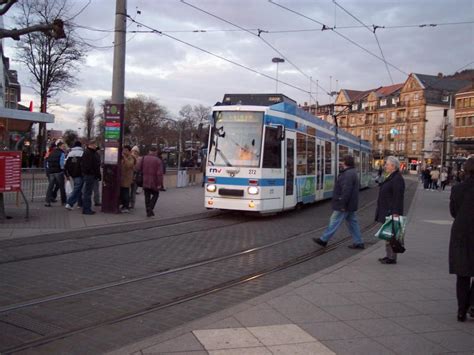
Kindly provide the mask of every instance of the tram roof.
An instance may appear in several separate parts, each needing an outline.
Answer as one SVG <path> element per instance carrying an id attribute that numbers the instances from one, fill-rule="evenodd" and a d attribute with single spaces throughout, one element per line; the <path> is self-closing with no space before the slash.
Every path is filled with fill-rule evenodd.
<path id="1" fill-rule="evenodd" d="M 241 105 L 264 106 L 271 106 L 275 104 L 282 103 L 290 103 L 296 105 L 296 101 L 282 94 L 273 94 L 262 93 L 258 94 L 225 94 L 221 105 Z"/>

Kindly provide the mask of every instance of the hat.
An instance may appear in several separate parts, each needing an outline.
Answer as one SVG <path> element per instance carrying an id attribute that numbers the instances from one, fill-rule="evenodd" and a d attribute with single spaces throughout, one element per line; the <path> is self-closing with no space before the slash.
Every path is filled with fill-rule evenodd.
<path id="1" fill-rule="evenodd" d="M 140 150 L 138 146 L 134 146 L 131 150 L 132 152 L 135 151 L 139 152 Z"/>
<path id="2" fill-rule="evenodd" d="M 64 142 L 60 139 L 58 139 L 58 141 L 57 139 L 55 143 L 56 145 L 57 146 L 62 143 Z"/>

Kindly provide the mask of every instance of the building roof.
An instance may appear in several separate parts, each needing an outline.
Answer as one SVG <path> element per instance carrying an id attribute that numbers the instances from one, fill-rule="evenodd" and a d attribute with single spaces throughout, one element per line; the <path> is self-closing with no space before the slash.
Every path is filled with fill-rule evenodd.
<path id="1" fill-rule="evenodd" d="M 400 84 L 396 84 L 388 86 L 384 86 L 379 88 L 375 91 L 377 95 L 382 97 L 391 95 L 402 88 L 404 85 L 404 83 L 398 83 Z"/>
<path id="2" fill-rule="evenodd" d="M 430 89 L 445 91 L 452 92 L 456 92 L 465 87 L 471 83 L 469 80 L 459 80 L 451 78 L 442 77 L 431 75 L 422 74 L 414 73 L 417 79 L 421 82 L 425 89 L 429 90 Z"/>
<path id="3" fill-rule="evenodd" d="M 360 91 L 356 90 L 343 89 L 344 92 L 348 98 L 350 102 L 352 102 L 357 101 L 362 99 L 373 91 L 373 90 Z"/>
<path id="4" fill-rule="evenodd" d="M 468 85 L 462 88 L 457 92 L 458 94 L 463 93 L 470 92 L 474 92 L 474 80 L 473 80 L 470 85 Z"/>

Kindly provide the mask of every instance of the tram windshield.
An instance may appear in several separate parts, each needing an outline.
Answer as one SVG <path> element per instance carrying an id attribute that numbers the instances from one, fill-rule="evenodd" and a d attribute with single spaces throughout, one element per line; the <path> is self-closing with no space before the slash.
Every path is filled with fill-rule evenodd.
<path id="1" fill-rule="evenodd" d="M 258 167 L 260 162 L 262 133 L 263 125 L 263 112 L 235 111 L 220 111 L 215 113 L 215 122 L 211 134 L 211 143 L 208 158 L 208 164 L 212 166 Z"/>

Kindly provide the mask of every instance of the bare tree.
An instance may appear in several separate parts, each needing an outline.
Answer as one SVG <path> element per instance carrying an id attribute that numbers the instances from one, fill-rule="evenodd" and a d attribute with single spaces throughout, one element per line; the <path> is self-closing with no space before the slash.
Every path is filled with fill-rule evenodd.
<path id="1" fill-rule="evenodd" d="M 132 144 L 137 144 L 147 146 L 160 143 L 160 129 L 163 120 L 168 114 L 167 109 L 152 98 L 139 95 L 135 98 L 126 99 L 125 113 L 126 115 L 126 126 L 128 126 L 130 131 L 130 139 Z"/>
<path id="2" fill-rule="evenodd" d="M 94 135 L 95 126 L 95 122 L 94 122 L 96 117 L 95 112 L 94 102 L 92 98 L 87 99 L 86 108 L 83 118 L 82 118 L 84 125 L 85 139 L 90 140 Z"/>
<path id="3" fill-rule="evenodd" d="M 15 40 L 20 40 L 21 36 L 29 33 L 38 32 L 42 32 L 46 35 L 51 37 L 55 39 L 64 38 L 65 35 L 64 30 L 64 23 L 60 18 L 56 18 L 49 22 L 44 22 L 36 24 L 32 24 L 23 28 L 18 29 L 16 28 L 10 29 L 6 29 L 0 28 L 0 38 L 11 38 Z M 18 2 L 18 0 L 0 0 L 0 17 L 7 13 L 14 4 Z"/>
<path id="4" fill-rule="evenodd" d="M 18 44 L 17 60 L 25 65 L 32 75 L 31 82 L 36 93 L 40 95 L 41 101 L 41 112 L 47 112 L 48 98 L 54 98 L 60 92 L 70 89 L 76 84 L 77 78 L 78 62 L 82 61 L 86 54 L 86 46 L 82 44 L 72 27 L 65 25 L 63 38 L 57 40 L 50 36 L 45 36 L 40 32 L 28 32 L 22 36 Z M 55 0 L 51 1 L 37 0 L 22 0 L 19 5 L 21 15 L 16 17 L 16 24 L 23 28 L 28 28 L 38 23 L 52 24 L 56 20 L 68 15 L 68 0 Z M 45 142 L 46 124 L 42 123 L 39 128 L 38 144 L 41 157 L 45 149 Z"/>

